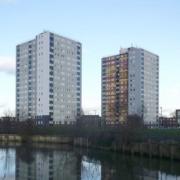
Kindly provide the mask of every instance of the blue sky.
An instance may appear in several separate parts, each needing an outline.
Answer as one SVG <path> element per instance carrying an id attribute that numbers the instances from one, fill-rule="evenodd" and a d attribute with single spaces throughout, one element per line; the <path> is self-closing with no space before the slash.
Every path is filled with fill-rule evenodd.
<path id="1" fill-rule="evenodd" d="M 132 45 L 146 49 L 160 55 L 160 104 L 163 108 L 163 113 L 168 114 L 176 108 L 180 108 L 180 42 L 180 0 L 100 0 L 88 0 L 84 1 L 80 0 L 68 0 L 64 1 L 60 0 L 0 0 L 0 91 L 0 115 L 9 109 L 14 111 L 15 107 L 15 45 L 35 37 L 35 35 L 45 30 L 48 30 L 79 41 L 83 43 L 83 78 L 82 83 L 83 107 L 86 113 L 100 112 L 101 96 L 101 57 L 112 54 L 118 54 L 120 47 L 127 47 Z"/>

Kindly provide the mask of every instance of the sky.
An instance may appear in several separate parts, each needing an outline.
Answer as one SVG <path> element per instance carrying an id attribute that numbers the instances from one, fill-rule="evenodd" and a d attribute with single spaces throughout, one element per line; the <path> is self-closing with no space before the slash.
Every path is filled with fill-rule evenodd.
<path id="1" fill-rule="evenodd" d="M 85 0 L 30 0 L 0 0 L 0 116 L 9 110 L 15 112 L 15 49 L 16 45 L 34 38 L 38 34 L 46 30 L 74 39 L 82 43 L 82 106 L 86 114 L 100 113 L 101 105 L 101 58 L 108 55 L 118 54 L 121 47 L 128 47 L 132 46 L 143 48 L 159 55 L 160 59 L 160 87 L 159 106 L 162 107 L 163 114 L 168 114 L 180 107 L 180 15 L 180 0 Z"/>

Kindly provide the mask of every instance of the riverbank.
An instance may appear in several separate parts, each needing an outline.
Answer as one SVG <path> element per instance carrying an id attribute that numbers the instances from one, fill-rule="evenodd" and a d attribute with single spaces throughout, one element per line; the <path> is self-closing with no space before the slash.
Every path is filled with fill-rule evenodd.
<path id="1" fill-rule="evenodd" d="M 143 157 L 145 156 L 137 156 L 120 153 L 115 153 L 110 151 L 106 151 L 94 149 L 81 148 L 70 145 L 58 144 L 38 143 L 32 144 L 25 144 L 18 146 L 11 147 L 7 146 L 0 146 L 0 153 L 1 161 L 0 172 L 5 174 L 7 179 L 10 172 L 9 179 L 25 179 L 37 177 L 37 174 L 41 174 L 41 177 L 47 177 L 48 172 L 52 172 L 53 168 L 53 174 L 58 176 L 53 176 L 55 180 L 59 178 L 62 179 L 97 179 L 98 176 L 101 179 L 123 179 L 127 180 L 138 179 L 159 179 L 163 180 L 167 179 L 176 180 L 180 178 L 180 172 L 179 161 L 173 161 L 166 159 Z M 12 176 L 12 172 L 14 172 L 14 178 Z M 9 169 L 13 169 L 13 171 L 8 171 Z M 69 173 L 72 177 L 68 177 Z M 7 168 L 5 171 L 5 167 Z"/>
<path id="2" fill-rule="evenodd" d="M 37 144 L 60 144 L 66 144 L 71 145 L 77 147 L 93 148 L 98 149 L 109 151 L 125 153 L 136 155 L 152 157 L 161 158 L 165 158 L 173 160 L 180 160 L 180 143 L 176 141 L 169 140 L 156 142 L 149 139 L 148 141 L 140 142 L 119 143 L 114 141 L 109 142 L 105 144 L 103 143 L 99 143 L 90 139 L 91 138 L 83 137 L 74 137 L 52 136 L 48 136 L 34 135 L 27 138 L 29 139 L 24 139 L 25 137 L 19 135 L 9 134 L 10 135 L 5 134 L 1 134 L 0 136 L 0 140 L 1 144 L 10 146 L 14 144 L 18 146 L 24 144 L 24 143 Z"/>

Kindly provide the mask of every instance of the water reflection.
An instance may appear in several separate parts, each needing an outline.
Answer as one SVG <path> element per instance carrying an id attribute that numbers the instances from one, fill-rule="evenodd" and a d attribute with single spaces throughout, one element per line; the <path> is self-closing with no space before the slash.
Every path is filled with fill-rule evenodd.
<path id="1" fill-rule="evenodd" d="M 92 150 L 74 149 L 72 147 L 62 146 L 64 147 L 39 148 L 25 147 L 13 148 L 15 149 L 0 148 L 0 179 L 7 180 L 112 180 L 154 180 L 180 180 L 180 163 L 171 161 L 153 159 L 123 155 L 114 154 L 105 152 Z"/>
<path id="2" fill-rule="evenodd" d="M 13 149 L 7 148 L 9 149 L 3 148 L 1 148 L 0 151 L 0 180 L 11 180 L 15 179 L 15 150 Z"/>
<path id="3" fill-rule="evenodd" d="M 101 165 L 100 161 L 98 161 L 92 160 L 85 156 L 82 157 L 81 168 L 81 179 L 84 180 L 101 180 Z"/>
<path id="4" fill-rule="evenodd" d="M 23 180 L 27 179 L 38 180 L 56 180 L 60 179 L 75 180 L 77 179 L 77 173 L 76 175 L 77 169 L 77 158 L 73 152 L 64 150 L 56 151 L 58 150 L 33 150 L 33 148 L 30 152 L 22 153 L 22 149 L 24 149 L 25 148 L 21 148 L 16 150 L 16 180 Z M 25 157 L 27 157 L 30 156 L 26 161 Z"/>

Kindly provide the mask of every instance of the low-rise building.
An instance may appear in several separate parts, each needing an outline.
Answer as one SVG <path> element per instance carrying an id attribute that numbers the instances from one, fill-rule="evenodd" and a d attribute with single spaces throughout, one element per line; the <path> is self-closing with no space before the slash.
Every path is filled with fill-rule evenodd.
<path id="1" fill-rule="evenodd" d="M 174 128 L 178 127 L 178 125 L 177 118 L 175 117 L 165 117 L 161 116 L 163 117 L 159 117 L 158 125 L 159 127 L 168 128 Z"/>
<path id="2" fill-rule="evenodd" d="M 102 127 L 104 123 L 102 122 L 104 122 L 102 118 L 98 115 L 81 115 L 81 116 L 77 118 L 77 126 L 80 127 Z"/>
<path id="3" fill-rule="evenodd" d="M 180 123 L 180 109 L 177 109 L 176 112 L 176 120 L 179 125 Z"/>

